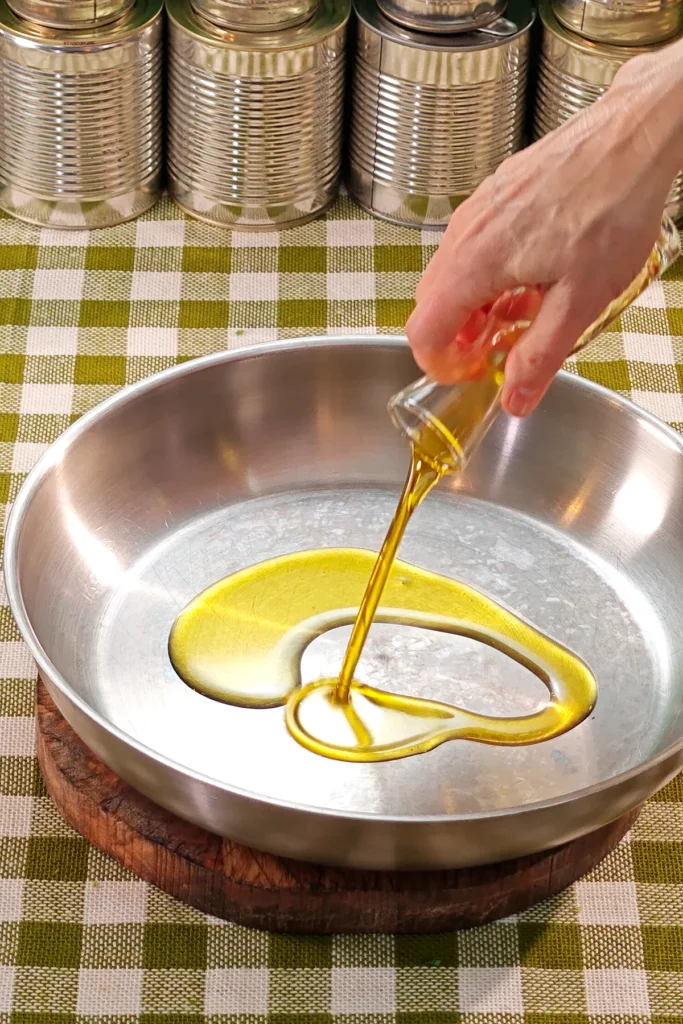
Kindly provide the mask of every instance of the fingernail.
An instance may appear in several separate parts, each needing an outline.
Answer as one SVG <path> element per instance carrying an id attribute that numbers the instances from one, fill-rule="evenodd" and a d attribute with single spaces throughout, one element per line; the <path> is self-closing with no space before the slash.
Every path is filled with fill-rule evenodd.
<path id="1" fill-rule="evenodd" d="M 525 417 L 532 411 L 537 402 L 538 396 L 538 392 L 532 389 L 520 388 L 516 388 L 511 391 L 506 403 L 508 412 L 513 416 L 518 417 Z"/>

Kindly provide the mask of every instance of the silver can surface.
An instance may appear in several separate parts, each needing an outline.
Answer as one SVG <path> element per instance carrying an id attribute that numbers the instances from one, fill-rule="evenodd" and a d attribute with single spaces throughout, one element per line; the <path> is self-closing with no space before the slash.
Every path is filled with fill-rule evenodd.
<path id="1" fill-rule="evenodd" d="M 582 38 L 564 28 L 556 18 L 550 0 L 541 0 L 539 7 L 543 34 L 534 117 L 534 137 L 538 139 L 555 129 L 580 110 L 586 108 L 606 92 L 619 69 L 633 56 L 646 51 L 645 47 L 627 47 L 596 43 Z M 676 176 L 669 193 L 666 211 L 679 225 L 683 219 L 683 171 Z"/>
<path id="2" fill-rule="evenodd" d="M 58 29 L 91 28 L 110 23 L 120 17 L 133 6 L 134 0 L 11 0 L 8 5 L 19 16 L 40 25 Z"/>
<path id="3" fill-rule="evenodd" d="M 260 31 L 277 28 L 281 29 L 297 26 L 312 16 L 318 4 L 318 0 L 192 0 L 192 5 L 198 13 L 219 26 L 240 31 Z"/>
<path id="4" fill-rule="evenodd" d="M 487 26 L 498 19 L 505 11 L 507 0 L 378 0 L 379 7 L 386 16 L 398 24 L 417 31 L 443 33 L 469 32 Z"/>
<path id="5" fill-rule="evenodd" d="M 526 0 L 511 0 L 507 16 L 485 30 L 461 35 L 428 35 L 415 33 L 394 24 L 379 11 L 375 0 L 355 0 L 358 22 L 358 41 L 354 69 L 348 181 L 351 192 L 363 208 L 380 217 L 409 226 L 444 227 L 458 204 L 521 145 L 531 26 L 535 15 Z"/>
<path id="6" fill-rule="evenodd" d="M 36 26 L 16 17 L 3 0 L 0 10 L 0 209 L 34 224 L 76 229 L 110 226 L 135 217 L 153 205 L 159 194 L 162 159 L 161 69 L 163 32 L 161 0 L 140 0 L 124 19 L 99 29 L 70 31 L 67 35 Z"/>
<path id="7" fill-rule="evenodd" d="M 554 11 L 557 19 L 561 24 L 589 40 L 618 45 L 646 45 L 668 40 L 683 29 L 683 3 L 679 0 L 554 0 Z"/>
<path id="8" fill-rule="evenodd" d="M 195 14 L 188 0 L 169 0 L 167 6 L 170 22 L 168 160 L 169 191 L 179 206 L 194 216 L 222 227 L 271 230 L 307 221 L 322 213 L 337 195 L 340 176 L 346 25 L 350 12 L 350 0 L 322 0 L 312 19 L 298 28 L 270 33 L 231 33 L 209 25 Z"/>

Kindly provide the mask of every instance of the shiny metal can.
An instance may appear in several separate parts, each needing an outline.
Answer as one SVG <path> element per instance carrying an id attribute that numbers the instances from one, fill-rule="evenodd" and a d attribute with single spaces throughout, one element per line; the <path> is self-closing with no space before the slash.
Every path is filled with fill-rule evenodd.
<path id="1" fill-rule="evenodd" d="M 192 5 L 199 14 L 218 26 L 239 31 L 263 31 L 294 27 L 304 22 L 313 15 L 320 0 L 192 0 Z"/>
<path id="2" fill-rule="evenodd" d="M 653 47 L 617 46 L 587 40 L 568 30 L 558 22 L 550 0 L 541 0 L 539 7 L 543 34 L 534 115 L 534 137 L 539 138 L 552 131 L 580 110 L 586 108 L 606 92 L 620 67 L 635 55 L 652 51 Z M 679 224 L 683 221 L 683 171 L 674 179 L 665 211 Z"/>
<path id="3" fill-rule="evenodd" d="M 138 216 L 157 201 L 162 167 L 162 61 L 163 31 L 161 0 L 138 0 L 127 16 L 115 23 L 95 30 L 73 30 L 66 34 L 36 26 L 19 18 L 0 0 L 0 209 L 31 223 L 59 228 L 81 229 L 110 226 Z"/>
<path id="4" fill-rule="evenodd" d="M 167 0 L 170 25 L 168 137 L 168 174 L 170 194 L 182 210 L 218 226 L 270 231 L 314 219 L 330 205 L 338 192 L 341 158 L 346 30 L 351 0 L 322 0 L 310 20 L 296 28 L 270 33 L 226 32 L 200 18 L 187 0 Z"/>
<path id="5" fill-rule="evenodd" d="M 567 28 L 589 40 L 622 46 L 645 45 L 668 40 L 683 29 L 683 0 L 554 0 L 554 12 L 558 21 Z"/>
<path id="6" fill-rule="evenodd" d="M 350 190 L 362 207 L 381 218 L 410 226 L 445 227 L 455 207 L 521 145 L 531 29 L 534 13 L 528 0 L 511 0 L 505 17 L 483 30 L 461 35 L 421 35 L 396 25 L 382 14 L 375 0 L 354 0 L 358 21 L 358 37 L 353 75 L 348 180 Z"/>
<path id="7" fill-rule="evenodd" d="M 9 7 L 19 16 L 40 25 L 57 29 L 66 29 L 91 28 L 106 24 L 119 18 L 133 6 L 134 0 L 8 0 Z"/>
<path id="8" fill-rule="evenodd" d="M 507 0 L 378 0 L 379 7 L 386 16 L 398 24 L 422 32 L 450 33 L 467 32 L 487 26 L 498 19 L 505 11 Z"/>

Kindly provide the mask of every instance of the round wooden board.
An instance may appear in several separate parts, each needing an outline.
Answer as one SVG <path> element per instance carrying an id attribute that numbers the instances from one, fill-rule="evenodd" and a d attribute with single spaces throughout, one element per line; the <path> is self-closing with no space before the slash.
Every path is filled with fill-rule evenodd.
<path id="1" fill-rule="evenodd" d="M 594 833 L 547 852 L 491 866 L 438 872 L 382 872 L 339 869 L 302 863 L 255 851 L 191 825 L 146 799 L 121 780 L 88 750 L 59 712 L 40 680 L 37 689 L 37 756 L 49 794 L 68 823 L 89 841 L 146 881 L 208 914 L 265 930 L 296 933 L 344 933 L 377 932 L 431 933 L 472 927 L 519 912 L 564 889 L 595 866 L 612 851 L 637 818 L 638 809 Z"/>

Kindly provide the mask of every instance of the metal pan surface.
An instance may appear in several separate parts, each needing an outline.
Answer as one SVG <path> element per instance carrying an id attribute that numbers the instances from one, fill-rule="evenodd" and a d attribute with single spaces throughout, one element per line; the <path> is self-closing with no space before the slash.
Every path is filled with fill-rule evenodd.
<path id="1" fill-rule="evenodd" d="M 275 555 L 313 547 L 379 547 L 397 499 L 409 454 L 386 414 L 387 399 L 416 376 L 416 367 L 402 338 L 326 338 L 284 342 L 192 361 L 134 386 L 85 415 L 52 446 L 29 476 L 14 505 L 6 538 L 5 580 L 13 612 L 59 707 L 90 748 L 133 786 L 187 819 L 258 848 L 316 862 L 375 868 L 433 868 L 493 862 L 550 847 L 600 826 L 639 804 L 682 768 L 683 755 L 683 442 L 674 432 L 630 403 L 574 375 L 560 374 L 540 408 L 527 422 L 500 417 L 462 478 L 445 481 L 417 512 L 400 551 L 404 560 L 464 581 L 504 604 L 586 660 L 598 678 L 599 698 L 592 717 L 558 740 L 516 750 L 456 740 L 424 755 L 381 764 L 356 765 L 325 760 L 297 746 L 285 730 L 282 709 L 247 710 L 216 703 L 187 688 L 173 671 L 167 652 L 168 633 L 179 610 L 205 587 L 234 571 Z M 493 649 L 472 641 L 380 625 L 374 627 L 361 672 L 375 684 L 450 700 L 490 714 L 529 714 L 546 695 L 537 679 Z M 349 632 L 340 629 L 315 640 L 303 657 L 303 679 L 332 673 Z"/>

